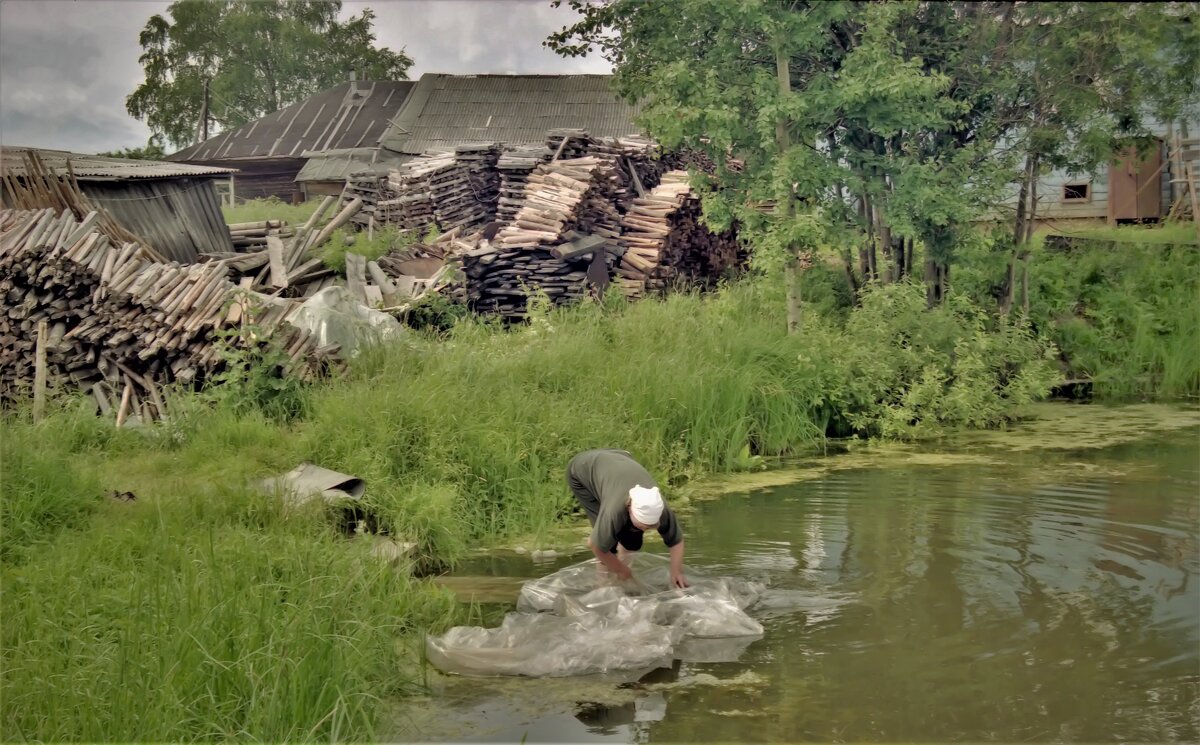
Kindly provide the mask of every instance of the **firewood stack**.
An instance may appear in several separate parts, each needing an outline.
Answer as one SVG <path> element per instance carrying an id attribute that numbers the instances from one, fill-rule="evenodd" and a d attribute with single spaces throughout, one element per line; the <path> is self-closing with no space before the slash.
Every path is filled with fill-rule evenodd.
<path id="1" fill-rule="evenodd" d="M 743 267 L 747 258 L 733 232 L 714 234 L 700 223 L 701 211 L 699 198 L 691 190 L 687 172 L 678 170 L 665 173 L 661 182 L 646 198 L 635 199 L 622 221 L 623 231 L 621 243 L 625 249 L 618 270 L 618 283 L 625 295 L 631 299 L 666 290 L 677 284 L 702 285 L 717 280 L 727 272 Z"/>
<path id="2" fill-rule="evenodd" d="M 505 224 L 510 224 L 522 205 L 526 180 L 538 164 L 548 160 L 549 156 L 543 148 L 524 147 L 506 151 L 499 158 L 496 166 L 499 176 L 499 189 L 495 219 Z"/>
<path id="3" fill-rule="evenodd" d="M 630 136 L 621 138 L 609 138 L 593 141 L 588 150 L 588 154 L 609 161 L 617 172 L 617 182 L 614 186 L 613 196 L 618 210 L 623 213 L 628 210 L 633 200 L 657 186 L 664 170 L 663 162 L 659 159 L 655 143 L 643 138 Z"/>
<path id="4" fill-rule="evenodd" d="M 235 250 L 239 252 L 250 252 L 267 249 L 267 237 L 270 236 L 282 239 L 292 237 L 295 231 L 284 221 L 276 219 L 261 221 L 229 224 L 228 226 Z"/>
<path id="5" fill-rule="evenodd" d="M 393 225 L 404 231 L 413 231 L 423 234 L 436 224 L 437 218 L 430 177 L 436 169 L 430 169 L 430 158 L 423 157 L 412 160 L 389 172 L 387 180 L 387 199 L 381 200 L 380 206 L 388 211 L 379 217 L 382 222 Z M 453 160 L 442 157 L 446 165 L 453 167 Z"/>
<path id="6" fill-rule="evenodd" d="M 587 155 L 592 139 L 586 130 L 582 129 L 561 128 L 548 130 L 545 144 L 547 158 L 553 160 L 576 159 Z"/>
<path id="7" fill-rule="evenodd" d="M 119 425 L 131 417 L 146 421 L 164 417 L 166 411 L 161 388 L 172 383 L 199 385 L 222 367 L 218 331 L 238 328 L 243 321 L 252 321 L 255 335 L 243 334 L 237 343 L 252 347 L 274 333 L 289 357 L 285 372 L 309 379 L 331 361 L 336 348 L 317 349 L 314 336 L 282 323 L 294 304 L 241 293 L 225 278 L 229 268 L 220 262 L 184 265 L 151 260 L 138 244 L 116 242 L 96 231 L 96 212 L 79 222 L 69 210 L 60 215 L 49 209 L 36 211 L 0 210 L 0 295 L 5 313 L 0 316 L 0 396 L 9 400 L 27 393 L 33 382 L 38 328 L 45 323 L 48 385 L 89 390 L 104 413 L 115 411 Z"/>
<path id="8" fill-rule="evenodd" d="M 455 151 L 455 162 L 466 168 L 468 173 L 468 182 L 475 200 L 476 216 L 470 223 L 463 225 L 464 229 L 488 223 L 495 218 L 499 186 L 499 175 L 496 168 L 501 151 L 500 146 L 494 143 L 479 143 L 456 146 Z"/>
<path id="9" fill-rule="evenodd" d="M 528 294 L 536 289 L 545 293 L 554 304 L 566 304 L 588 295 L 589 287 L 607 284 L 613 257 L 607 246 L 615 248 L 620 229 L 620 216 L 612 202 L 612 188 L 617 179 L 615 166 L 601 158 L 586 157 L 541 164 L 527 179 L 523 205 L 510 224 L 500 230 L 494 241 L 463 254 L 463 270 L 466 277 L 468 302 L 479 312 L 500 314 L 510 319 L 526 316 Z M 604 239 L 578 255 L 573 251 L 571 239 L 591 235 Z"/>
<path id="10" fill-rule="evenodd" d="M 366 229 L 373 219 L 375 224 L 379 225 L 383 220 L 379 203 L 387 197 L 387 186 L 386 177 L 372 171 L 361 171 L 350 174 L 343 194 L 342 205 L 348 204 L 357 198 L 362 201 L 362 209 L 353 217 L 351 222 L 360 229 Z"/>

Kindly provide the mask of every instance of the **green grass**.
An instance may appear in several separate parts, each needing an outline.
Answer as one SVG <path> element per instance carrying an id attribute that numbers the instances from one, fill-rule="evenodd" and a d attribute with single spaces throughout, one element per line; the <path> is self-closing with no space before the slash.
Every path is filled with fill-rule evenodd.
<path id="1" fill-rule="evenodd" d="M 4 423 L 5 545 L 14 521 L 31 522 L 19 549 L 0 565 L 4 594 L 0 735 L 4 740 L 167 741 L 250 739 L 273 741 L 372 739 L 380 699 L 394 698 L 417 683 L 416 664 L 397 652 L 397 640 L 420 629 L 445 627 L 459 612 L 451 598 L 370 555 L 367 543 L 338 536 L 321 510 L 284 510 L 278 500 L 248 487 L 248 478 L 266 464 L 288 458 L 271 453 L 266 438 L 280 431 L 253 417 L 232 417 L 220 411 L 186 445 L 172 445 L 178 429 L 147 435 L 91 427 L 92 414 L 68 405 L 41 425 L 10 419 Z M 48 519 L 27 505 L 47 498 L 74 506 L 71 520 Z M 131 504 L 97 500 L 96 481 L 132 489 L 139 498 Z M 6 505 L 19 503 L 10 522 Z M 10 488 L 37 484 L 38 492 Z M 13 477 L 12 463 L 24 463 Z"/>
<path id="2" fill-rule="evenodd" d="M 368 260 L 375 260 L 395 249 L 415 243 L 415 238 L 404 234 L 393 228 L 376 229 L 369 237 L 367 232 L 355 232 L 342 229 L 335 231 L 328 243 L 319 249 L 319 255 L 326 266 L 339 272 L 345 273 L 345 254 L 350 253 L 358 253 Z"/>
<path id="3" fill-rule="evenodd" d="M 1053 233 L 1091 240 L 1119 243 L 1132 243 L 1144 245 L 1196 245 L 1200 239 L 1195 224 L 1191 222 L 1175 222 L 1163 225 L 1125 225 L 1071 230 L 1053 231 Z"/>
<path id="4" fill-rule="evenodd" d="M 297 205 L 290 204 L 276 198 L 253 199 L 232 207 L 222 205 L 222 211 L 227 224 L 261 221 L 271 219 L 283 220 L 295 227 L 304 224 L 325 198 L 323 197 L 306 201 Z M 326 219 L 330 215 L 327 210 Z"/>
<path id="5" fill-rule="evenodd" d="M 1041 251 L 1035 255 L 1031 270 L 1031 316 L 1034 323 L 1060 346 L 1072 377 L 1092 378 L 1097 395 L 1110 398 L 1157 397 L 1200 397 L 1200 246 L 1154 242 L 1121 244 L 1103 243 L 1066 252 Z"/>

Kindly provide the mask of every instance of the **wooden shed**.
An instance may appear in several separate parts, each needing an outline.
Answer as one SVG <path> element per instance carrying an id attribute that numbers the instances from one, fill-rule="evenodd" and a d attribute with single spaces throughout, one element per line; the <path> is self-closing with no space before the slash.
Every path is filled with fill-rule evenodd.
<path id="1" fill-rule="evenodd" d="M 304 193 L 296 178 L 308 160 L 307 152 L 374 147 L 400 109 L 414 84 L 410 81 L 348 81 L 269 115 L 222 133 L 168 156 L 169 161 L 238 169 L 232 190 L 238 200 L 273 196 L 291 202 L 302 201 Z"/>
<path id="2" fill-rule="evenodd" d="M 34 152 L 47 170 L 60 177 L 72 172 L 85 198 L 107 211 L 120 226 L 142 239 L 166 258 L 183 263 L 195 262 L 199 253 L 231 251 L 233 247 L 214 184 L 215 180 L 229 178 L 235 170 L 167 162 L 104 157 L 53 150 L 2 146 L 0 150 L 0 169 L 4 182 L 0 197 L 4 204 L 13 203 L 8 179 L 22 182 L 26 172 L 26 152 Z"/>
<path id="3" fill-rule="evenodd" d="M 1156 125 L 1151 128 L 1156 137 L 1152 145 L 1139 151 L 1128 149 L 1092 173 L 1074 173 L 1056 169 L 1039 178 L 1036 219 L 1039 224 L 1059 229 L 1090 224 L 1116 224 L 1138 222 L 1156 222 L 1166 217 L 1185 191 L 1188 166 L 1194 171 L 1197 167 L 1197 142 L 1194 138 L 1200 131 L 1200 122 L 1193 121 L 1167 125 Z M 1015 186 L 1005 204 L 1004 215 L 1015 209 L 1017 200 Z"/>

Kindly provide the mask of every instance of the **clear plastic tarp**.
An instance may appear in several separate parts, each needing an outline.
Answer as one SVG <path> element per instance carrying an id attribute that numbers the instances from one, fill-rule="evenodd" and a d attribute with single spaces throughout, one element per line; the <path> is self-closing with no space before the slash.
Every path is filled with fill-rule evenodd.
<path id="1" fill-rule="evenodd" d="M 702 661 L 732 661 L 750 643 L 762 636 L 763 626 L 746 612 L 762 595 L 765 588 L 758 582 L 729 578 L 707 578 L 688 570 L 689 588 L 672 588 L 669 582 L 669 560 L 660 555 L 636 554 L 632 566 L 636 579 L 617 584 L 595 559 L 563 568 L 548 576 L 524 583 L 514 612 L 507 615 L 499 628 L 455 627 L 443 635 L 427 638 L 427 659 L 442 671 L 475 676 L 518 675 L 537 677 L 598 674 L 611 671 L 669 665 L 674 658 Z"/>

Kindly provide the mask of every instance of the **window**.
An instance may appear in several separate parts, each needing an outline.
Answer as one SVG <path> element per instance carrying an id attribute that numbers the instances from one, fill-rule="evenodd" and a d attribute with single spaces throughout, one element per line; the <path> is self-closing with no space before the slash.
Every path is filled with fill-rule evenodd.
<path id="1" fill-rule="evenodd" d="M 1090 201 L 1090 183 L 1075 183 L 1073 184 L 1065 184 L 1063 188 L 1062 202 L 1079 202 Z"/>

